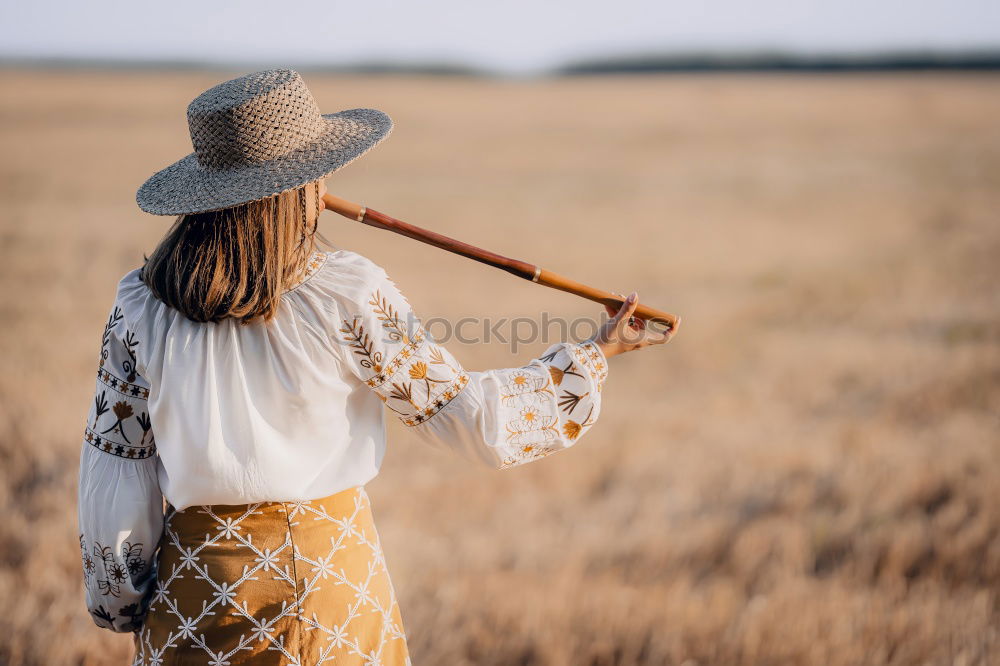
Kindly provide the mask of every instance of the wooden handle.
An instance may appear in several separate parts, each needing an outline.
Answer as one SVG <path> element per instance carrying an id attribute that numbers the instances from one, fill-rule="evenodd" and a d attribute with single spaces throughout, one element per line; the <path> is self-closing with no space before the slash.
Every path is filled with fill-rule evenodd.
<path id="1" fill-rule="evenodd" d="M 580 296 L 589 300 L 607 305 L 617 309 L 621 307 L 624 302 L 622 298 L 610 292 L 604 291 L 578 282 L 542 268 L 536 281 L 540 284 Z M 645 305 L 640 302 L 635 311 L 636 317 L 662 325 L 667 329 L 675 332 L 679 325 L 680 317 Z"/>
<path id="2" fill-rule="evenodd" d="M 363 217 L 366 207 L 328 193 L 322 197 L 326 209 L 330 210 L 350 219 L 358 221 L 363 221 Z"/>
<path id="3" fill-rule="evenodd" d="M 594 288 L 520 260 L 509 258 L 446 236 L 402 221 L 385 214 L 327 193 L 322 197 L 326 208 L 343 216 L 377 228 L 388 230 L 503 270 L 522 278 L 616 308 L 622 307 L 623 299 L 610 292 Z M 636 307 L 635 316 L 658 325 L 654 327 L 676 332 L 681 319 L 675 315 L 640 304 Z"/>

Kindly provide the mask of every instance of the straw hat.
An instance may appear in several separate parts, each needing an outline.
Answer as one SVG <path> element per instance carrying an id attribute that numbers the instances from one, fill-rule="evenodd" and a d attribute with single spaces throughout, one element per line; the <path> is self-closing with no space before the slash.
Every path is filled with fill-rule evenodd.
<path id="1" fill-rule="evenodd" d="M 393 126 L 392 120 L 382 111 L 364 108 L 321 114 L 310 92 L 299 74 L 293 70 L 276 69 L 251 74 L 222 83 L 203 92 L 188 106 L 187 115 L 194 152 L 153 175 L 137 191 L 137 203 L 144 211 L 159 215 L 175 215 L 216 210 L 269 197 L 325 177 L 360 157 L 388 136 Z"/>

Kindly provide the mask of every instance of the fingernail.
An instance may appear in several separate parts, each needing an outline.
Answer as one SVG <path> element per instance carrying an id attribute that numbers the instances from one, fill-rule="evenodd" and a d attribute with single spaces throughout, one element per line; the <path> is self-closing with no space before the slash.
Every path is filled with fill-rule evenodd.
<path id="1" fill-rule="evenodd" d="M 634 303 L 637 299 L 637 292 L 632 292 L 627 299 L 629 303 Z"/>

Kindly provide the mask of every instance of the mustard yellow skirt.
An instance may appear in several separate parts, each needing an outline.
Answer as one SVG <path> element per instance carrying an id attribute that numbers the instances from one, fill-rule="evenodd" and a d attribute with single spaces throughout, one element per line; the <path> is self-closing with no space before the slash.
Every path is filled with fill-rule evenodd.
<path id="1" fill-rule="evenodd" d="M 157 583 L 146 619 L 134 638 L 136 666 L 191 664 L 234 665 L 378 664 L 401 665 L 410 663 L 403 626 L 364 488 L 359 486 L 315 501 L 275 502 L 235 506 L 194 506 L 178 512 L 168 507 L 158 560 Z"/>

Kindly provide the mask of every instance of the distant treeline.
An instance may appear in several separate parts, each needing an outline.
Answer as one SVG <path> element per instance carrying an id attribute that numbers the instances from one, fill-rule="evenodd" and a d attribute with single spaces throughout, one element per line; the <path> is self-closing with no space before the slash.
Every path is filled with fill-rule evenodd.
<path id="1" fill-rule="evenodd" d="M 655 54 L 587 60 L 571 63 L 556 69 L 554 73 L 562 75 L 577 75 L 615 73 L 732 71 L 798 71 L 821 72 L 845 71 L 916 70 L 1000 70 L 1000 50 L 995 51 L 963 53 L 906 52 L 895 53 L 811 55 L 783 53 L 753 53 L 735 54 L 701 53 L 659 55 Z"/>
<path id="2" fill-rule="evenodd" d="M 939 70 L 1000 70 L 1000 50 L 958 53 L 926 52 L 920 51 L 814 55 L 781 52 L 725 53 L 696 53 L 646 54 L 578 60 L 537 73 L 543 76 L 567 76 L 672 72 L 797 72 L 904 71 Z M 219 69 L 248 70 L 290 66 L 302 71 L 373 74 L 412 74 L 450 76 L 503 77 L 505 72 L 458 63 L 418 61 L 414 62 L 378 61 L 345 64 L 249 62 L 223 62 L 184 60 L 130 60 L 51 58 L 0 58 L 0 67 L 184 70 Z"/>

